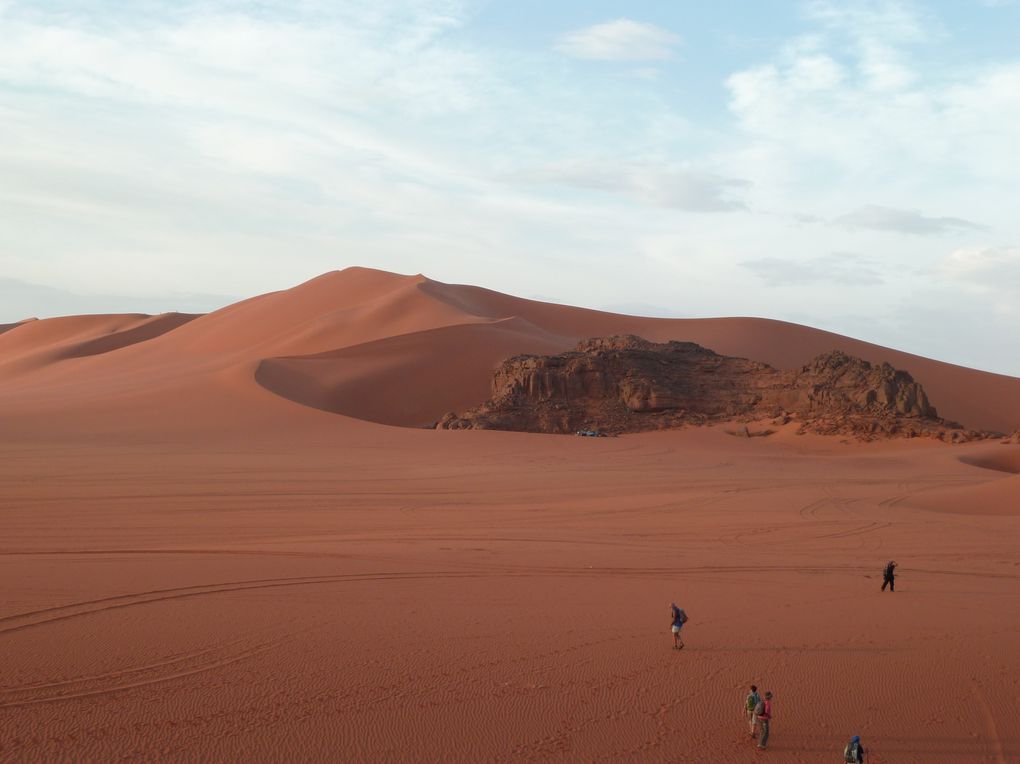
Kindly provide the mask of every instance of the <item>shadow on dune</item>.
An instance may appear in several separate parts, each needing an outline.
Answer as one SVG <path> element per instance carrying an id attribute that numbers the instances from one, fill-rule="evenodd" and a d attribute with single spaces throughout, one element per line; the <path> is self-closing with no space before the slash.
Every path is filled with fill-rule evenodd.
<path id="1" fill-rule="evenodd" d="M 298 404 L 383 424 L 414 427 L 429 426 L 447 412 L 475 406 L 489 396 L 492 370 L 506 357 L 525 352 L 550 353 L 570 345 L 572 339 L 554 336 L 518 317 L 500 321 L 454 325 L 396 336 L 317 354 L 265 359 L 256 368 L 255 380 L 266 389 Z"/>
<path id="2" fill-rule="evenodd" d="M 36 319 L 25 319 L 27 320 L 6 324 L 0 324 L 0 334 L 3 334 L 16 328 L 26 323 Z"/>
<path id="3" fill-rule="evenodd" d="M 968 465 L 985 469 L 1014 474 L 1020 474 L 1020 447 L 1000 444 L 997 450 L 984 450 L 977 454 L 961 456 L 958 461 Z"/>
<path id="4" fill-rule="evenodd" d="M 62 350 L 56 357 L 63 359 L 76 358 L 99 355 L 153 339 L 173 330 L 200 317 L 203 314 L 170 313 L 156 316 L 132 328 L 98 337 L 82 342 Z"/>

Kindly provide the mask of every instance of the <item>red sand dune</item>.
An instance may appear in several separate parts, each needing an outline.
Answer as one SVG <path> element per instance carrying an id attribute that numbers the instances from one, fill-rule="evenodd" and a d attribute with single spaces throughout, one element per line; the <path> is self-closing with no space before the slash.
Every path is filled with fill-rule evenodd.
<path id="1" fill-rule="evenodd" d="M 988 446 L 970 453 L 960 458 L 963 463 L 987 469 L 1016 474 L 1020 472 L 1020 449 L 1014 448 L 1005 448 L 1001 446 L 1009 444 L 989 444 Z"/>
<path id="2" fill-rule="evenodd" d="M 769 438 L 739 439 L 712 428 L 595 439 L 489 432 L 441 432 L 372 423 L 418 425 L 485 399 L 491 368 L 508 353 L 561 351 L 585 336 L 629 332 L 655 340 L 680 339 L 790 367 L 832 347 L 908 369 L 926 388 L 941 414 L 974 427 L 1020 430 L 1020 380 L 951 366 L 796 325 L 758 319 L 648 320 L 527 301 L 489 291 L 354 268 L 201 316 L 100 316 L 32 321 L 0 332 L 0 761 L 105 760 L 657 761 L 744 762 L 755 755 L 739 709 L 749 682 L 777 693 L 770 759 L 781 762 L 835 761 L 850 734 L 861 734 L 874 762 L 1018 762 L 1020 527 L 1020 446 L 899 441 L 858 445 L 784 430 Z M 666 605 L 676 599 L 690 614 L 685 651 L 671 651 Z M 901 563 L 896 594 L 879 593 L 881 567 L 891 556 Z"/>
<path id="3" fill-rule="evenodd" d="M 1012 477 L 960 488 L 943 488 L 914 497 L 911 501 L 911 505 L 925 509 L 969 515 L 991 515 L 1020 516 L 1020 475 Z"/>
<path id="4" fill-rule="evenodd" d="M 547 334 L 521 318 L 510 318 L 489 323 L 453 325 L 422 332 L 414 332 L 319 354 L 271 359 L 261 362 L 255 379 L 265 387 L 289 399 L 322 409 L 386 424 L 411 425 L 436 421 L 436 414 L 461 407 L 465 402 L 483 400 L 490 394 L 489 375 L 478 373 L 480 369 L 493 369 L 505 358 L 525 352 L 555 352 L 562 346 L 563 338 Z"/>
<path id="5" fill-rule="evenodd" d="M 138 374 L 141 387 L 148 376 L 212 375 L 237 370 L 243 385 L 255 376 L 284 397 L 307 405 L 390 424 L 420 426 L 436 420 L 447 411 L 477 405 L 487 394 L 491 370 L 505 353 L 563 351 L 586 337 L 630 332 L 657 341 L 676 339 L 693 341 L 722 353 L 762 360 L 781 368 L 792 368 L 827 350 L 840 349 L 874 362 L 887 361 L 912 373 L 925 387 L 942 416 L 973 428 L 1009 431 L 1020 429 L 1020 380 L 938 362 L 794 324 L 751 318 L 701 319 L 649 319 L 536 302 L 468 286 L 442 284 L 424 278 L 355 268 L 324 275 L 294 288 L 253 298 L 198 318 L 176 314 L 153 318 L 138 316 L 86 316 L 30 322 L 0 338 L 0 380 L 30 368 L 37 371 L 29 386 L 34 390 L 67 378 L 100 389 L 104 380 Z M 457 325 L 481 349 L 487 332 L 499 339 L 489 352 L 462 352 L 450 331 Z M 104 353 L 101 362 L 87 366 L 68 364 L 69 357 Z M 418 375 L 425 366 L 438 376 L 427 396 Z M 419 358 L 415 373 L 408 373 L 409 353 Z M 443 384 L 443 369 L 453 370 Z M 393 407 L 394 400 L 415 402 Z M 499 323 L 501 330 L 481 328 Z M 351 350 L 376 341 L 380 345 Z"/>
<path id="6" fill-rule="evenodd" d="M 21 321 L 17 322 L 4 324 L 0 324 L 0 335 L 23 324 L 26 321 Z"/>
<path id="7" fill-rule="evenodd" d="M 876 362 L 886 360 L 911 372 L 926 388 L 942 415 L 970 427 L 1008 431 L 1020 428 L 1020 380 L 945 364 L 798 325 L 759 319 L 645 319 L 525 300 L 473 287 L 442 284 L 428 279 L 355 268 L 322 276 L 292 289 L 256 297 L 204 316 L 86 316 L 30 322 L 4 334 L 0 340 L 0 380 L 28 369 L 38 370 L 31 382 L 33 390 L 67 378 L 101 387 L 102 380 L 131 374 L 173 376 L 194 372 L 206 375 L 243 368 L 242 382 L 251 381 L 251 367 L 261 368 L 257 377 L 286 398 L 316 407 L 393 424 L 419 426 L 435 420 L 451 408 L 466 408 L 484 399 L 492 369 L 503 352 L 559 352 L 588 337 L 630 332 L 657 341 L 676 339 L 693 341 L 722 353 L 763 360 L 781 368 L 795 367 L 826 350 L 840 349 Z M 407 371 L 408 348 L 438 374 L 450 368 L 450 381 L 431 384 L 435 398 L 425 395 L 418 376 Z M 461 352 L 449 329 L 455 326 L 479 337 L 472 347 L 482 348 L 486 331 L 501 339 L 491 352 Z M 103 354 L 102 362 L 85 366 L 68 363 L 75 356 Z M 355 378 L 359 387 L 356 399 L 345 402 Z M 395 413 L 393 400 L 416 401 Z M 505 328 L 496 331 L 480 327 L 497 323 Z M 373 342 L 382 342 L 373 348 L 350 349 Z M 512 342 L 505 327 L 513 321 Z"/>

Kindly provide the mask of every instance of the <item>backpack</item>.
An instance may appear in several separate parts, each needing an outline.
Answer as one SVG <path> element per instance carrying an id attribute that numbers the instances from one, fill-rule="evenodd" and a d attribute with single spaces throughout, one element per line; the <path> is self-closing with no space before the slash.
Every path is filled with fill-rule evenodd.
<path id="1" fill-rule="evenodd" d="M 859 743 L 851 743 L 846 746 L 844 753 L 844 761 L 850 764 L 856 764 L 860 761 L 859 756 Z"/>
<path id="2" fill-rule="evenodd" d="M 760 700 L 754 708 L 754 712 L 756 716 L 760 716 L 764 715 L 765 711 L 765 704 L 763 700 Z"/>
<path id="3" fill-rule="evenodd" d="M 678 611 L 677 616 L 681 624 L 685 624 L 688 620 L 687 614 L 682 609 Z"/>
<path id="4" fill-rule="evenodd" d="M 760 697 L 757 692 L 753 692 L 748 694 L 746 701 L 746 707 L 748 711 L 754 712 L 760 702 Z"/>

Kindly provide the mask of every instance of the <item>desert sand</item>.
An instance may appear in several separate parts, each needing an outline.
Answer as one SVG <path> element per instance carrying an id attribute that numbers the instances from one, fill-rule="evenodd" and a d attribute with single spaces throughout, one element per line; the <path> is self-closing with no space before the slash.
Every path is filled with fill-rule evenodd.
<path id="1" fill-rule="evenodd" d="M 782 762 L 838 761 L 846 738 L 860 733 L 872 762 L 1020 762 L 1020 446 L 992 440 L 952 446 L 926 439 L 861 444 L 784 429 L 769 438 L 736 439 L 717 426 L 598 439 L 500 432 L 423 430 L 447 411 L 466 409 L 486 399 L 492 367 L 514 352 L 561 352 L 586 337 L 629 332 L 657 341 L 680 339 L 789 368 L 832 348 L 904 368 L 923 384 L 940 414 L 974 429 L 1020 430 L 1020 379 L 956 367 L 797 325 L 759 319 L 645 319 L 532 302 L 476 288 L 351 268 L 205 315 L 93 316 L 30 321 L 0 328 L 0 760 L 347 761 L 652 761 L 741 762 L 757 758 L 740 709 L 749 683 L 775 693 L 770 759 Z M 684 651 L 671 650 L 668 606 L 674 600 L 690 614 Z M 892 557 L 900 563 L 896 593 L 880 592 L 882 566 Z"/>

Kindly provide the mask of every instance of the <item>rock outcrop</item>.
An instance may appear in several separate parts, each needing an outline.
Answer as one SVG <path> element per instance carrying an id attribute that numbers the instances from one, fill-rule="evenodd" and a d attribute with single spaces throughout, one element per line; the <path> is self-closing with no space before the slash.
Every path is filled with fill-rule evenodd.
<path id="1" fill-rule="evenodd" d="M 464 414 L 447 414 L 436 426 L 442 429 L 494 429 L 565 434 L 582 430 L 614 434 L 729 421 L 748 422 L 768 419 L 779 425 L 798 421 L 800 431 L 849 435 L 863 439 L 924 436 L 967 441 L 976 435 L 940 418 L 920 385 L 910 375 L 887 364 L 875 365 L 837 350 L 821 355 L 799 370 L 785 371 L 751 360 L 721 355 L 691 342 L 653 343 L 635 336 L 616 336 L 583 341 L 572 351 L 552 356 L 523 355 L 506 360 L 494 374 L 490 400 Z"/>

